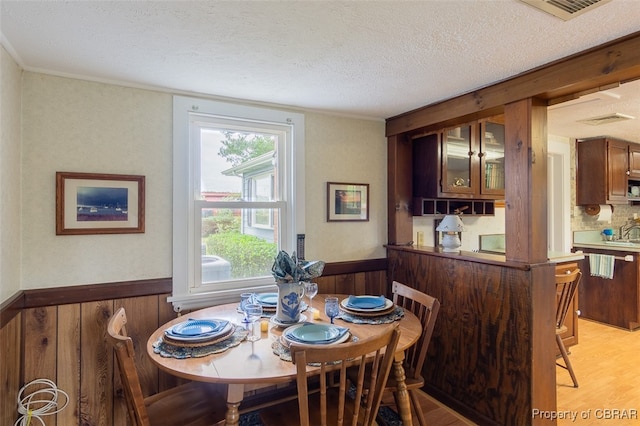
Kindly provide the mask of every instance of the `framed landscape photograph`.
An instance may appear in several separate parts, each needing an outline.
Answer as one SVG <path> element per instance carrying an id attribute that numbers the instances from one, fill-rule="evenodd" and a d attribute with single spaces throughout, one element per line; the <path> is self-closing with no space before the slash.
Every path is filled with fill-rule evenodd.
<path id="1" fill-rule="evenodd" d="M 369 221 L 369 184 L 345 183 L 327 182 L 327 221 Z"/>
<path id="2" fill-rule="evenodd" d="M 136 175 L 99 174 L 93 173 L 62 172 L 56 172 L 56 235 L 140 233 L 144 233 L 145 177 Z"/>

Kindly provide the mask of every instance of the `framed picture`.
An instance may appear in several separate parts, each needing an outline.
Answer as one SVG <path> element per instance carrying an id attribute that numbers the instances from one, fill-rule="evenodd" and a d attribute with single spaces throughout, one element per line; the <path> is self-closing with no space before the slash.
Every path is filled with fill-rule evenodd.
<path id="1" fill-rule="evenodd" d="M 327 182 L 327 221 L 369 221 L 369 184 L 342 183 Z"/>
<path id="2" fill-rule="evenodd" d="M 145 176 L 67 172 L 56 172 L 56 235 L 63 235 L 139 233 L 144 233 Z"/>

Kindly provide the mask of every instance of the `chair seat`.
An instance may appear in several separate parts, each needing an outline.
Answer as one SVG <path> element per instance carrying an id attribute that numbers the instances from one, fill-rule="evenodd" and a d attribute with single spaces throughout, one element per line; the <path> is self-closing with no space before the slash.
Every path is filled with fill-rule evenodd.
<path id="1" fill-rule="evenodd" d="M 152 426 L 208 426 L 225 423 L 220 420 L 225 418 L 226 408 L 226 400 L 223 394 L 210 384 L 195 382 L 191 382 L 148 397 L 144 401 L 149 417 Z"/>

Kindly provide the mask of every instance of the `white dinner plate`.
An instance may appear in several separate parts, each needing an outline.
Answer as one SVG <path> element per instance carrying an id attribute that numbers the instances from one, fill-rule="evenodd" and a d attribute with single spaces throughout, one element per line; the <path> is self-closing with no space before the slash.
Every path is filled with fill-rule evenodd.
<path id="1" fill-rule="evenodd" d="M 307 321 L 307 316 L 301 313 L 298 322 L 294 323 L 286 323 L 282 322 L 275 317 L 277 316 L 271 316 L 270 321 L 277 325 L 281 327 L 287 327 L 294 326 Z"/>

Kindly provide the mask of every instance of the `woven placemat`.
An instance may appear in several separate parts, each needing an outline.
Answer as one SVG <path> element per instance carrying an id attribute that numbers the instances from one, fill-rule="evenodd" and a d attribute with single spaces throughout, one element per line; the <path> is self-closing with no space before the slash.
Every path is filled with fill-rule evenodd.
<path id="1" fill-rule="evenodd" d="M 164 357 L 171 357 L 179 359 L 195 358 L 223 352 L 238 345 L 247 338 L 249 331 L 242 327 L 234 325 L 235 329 L 228 337 L 220 341 L 203 346 L 192 346 L 188 347 L 175 345 L 167 342 L 160 338 L 153 344 L 154 349 L 154 353 L 158 354 Z"/>
<path id="2" fill-rule="evenodd" d="M 395 321 L 399 320 L 404 317 L 404 308 L 397 306 L 389 313 L 382 315 L 370 316 L 366 316 L 358 314 L 354 314 L 350 312 L 348 312 L 341 308 L 340 313 L 336 318 L 342 319 L 347 322 L 358 324 L 382 324 L 391 323 Z"/>
<path id="3" fill-rule="evenodd" d="M 292 359 L 290 351 L 288 347 L 280 341 L 280 337 L 272 342 L 271 346 L 274 354 L 278 356 L 281 360 L 285 361 L 292 362 Z M 351 335 L 351 339 L 344 343 L 355 342 L 359 340 L 357 336 Z M 318 365 L 320 364 L 309 363 L 309 365 Z"/>

